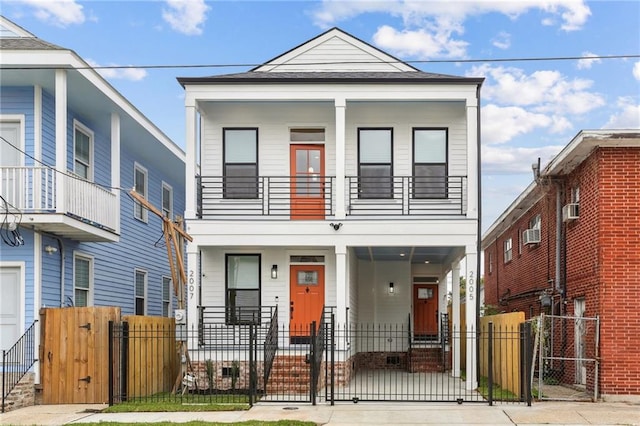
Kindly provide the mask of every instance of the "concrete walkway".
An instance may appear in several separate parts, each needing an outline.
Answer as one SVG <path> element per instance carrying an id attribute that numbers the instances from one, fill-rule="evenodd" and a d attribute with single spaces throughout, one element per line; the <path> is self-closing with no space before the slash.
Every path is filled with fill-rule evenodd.
<path id="1" fill-rule="evenodd" d="M 411 404 L 407 403 L 343 403 L 332 406 L 328 405 L 258 404 L 248 411 L 230 412 L 131 413 L 99 413 L 105 405 L 41 405 L 20 409 L 0 415 L 0 424 L 23 425 L 56 425 L 86 422 L 96 423 L 104 421 L 127 423 L 150 423 L 162 421 L 181 422 L 196 420 L 215 422 L 234 422 L 250 420 L 275 420 L 290 419 L 310 421 L 320 425 L 531 425 L 640 425 L 640 405 L 615 403 L 538 402 L 531 407 L 524 405 L 497 405 L 491 407 L 485 404 L 466 403 L 461 405 L 440 403 Z"/>

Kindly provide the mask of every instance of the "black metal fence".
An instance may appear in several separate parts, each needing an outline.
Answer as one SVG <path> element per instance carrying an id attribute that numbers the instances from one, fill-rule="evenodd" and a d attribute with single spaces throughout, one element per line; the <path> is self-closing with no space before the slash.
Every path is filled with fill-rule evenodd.
<path id="1" fill-rule="evenodd" d="M 533 352 L 530 327 L 495 330 L 492 325 L 480 330 L 461 330 L 450 327 L 443 316 L 441 337 L 434 341 L 416 341 L 412 338 L 410 324 L 335 324 L 333 314 L 323 316 L 319 322 L 293 329 L 277 322 L 277 311 L 269 322 L 242 324 L 204 324 L 200 330 L 170 329 L 134 329 L 125 325 L 112 327 L 111 336 L 113 358 L 110 362 L 112 387 L 110 402 L 171 400 L 186 403 L 207 403 L 303 402 L 307 403 L 349 401 L 477 402 L 492 404 L 500 402 L 531 403 L 530 385 L 531 357 Z M 466 358 L 476 355 L 476 381 L 466 370 Z"/>
<path id="2" fill-rule="evenodd" d="M 6 399 L 14 388 L 31 368 L 36 361 L 35 338 L 35 330 L 36 320 L 25 332 L 12 347 L 7 350 L 2 350 L 2 369 L 0 373 L 2 380 L 2 405 L 1 411 L 5 413 L 5 405 Z"/>

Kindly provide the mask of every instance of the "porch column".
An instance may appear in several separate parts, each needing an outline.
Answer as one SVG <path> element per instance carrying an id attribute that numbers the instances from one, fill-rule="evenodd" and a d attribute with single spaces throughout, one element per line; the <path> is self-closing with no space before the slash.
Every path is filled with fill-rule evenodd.
<path id="1" fill-rule="evenodd" d="M 468 391 L 477 388 L 477 373 L 476 369 L 477 363 L 476 338 L 478 329 L 476 322 L 476 299 L 478 294 L 477 289 L 477 254 L 475 245 L 466 246 L 466 263 L 465 267 L 466 271 L 466 327 L 467 331 L 466 336 L 466 387 Z"/>
<path id="2" fill-rule="evenodd" d="M 187 309 L 187 326 L 189 331 L 193 330 L 197 330 L 198 324 L 200 300 L 200 292 L 199 290 L 201 282 L 201 272 L 198 267 L 199 263 L 198 258 L 199 247 L 193 243 L 187 243 L 187 273 L 186 292 L 185 296 L 187 300 L 186 306 L 180 307 L 178 308 Z"/>
<path id="3" fill-rule="evenodd" d="M 466 189 L 467 200 L 466 217 L 469 219 L 478 219 L 478 172 L 479 168 L 478 159 L 479 152 L 478 151 L 478 98 L 467 99 L 466 109 L 467 129 L 467 191 Z"/>
<path id="4" fill-rule="evenodd" d="M 57 69 L 55 73 L 55 169 L 63 173 L 67 171 L 67 80 L 67 75 L 65 70 L 61 69 Z M 66 208 L 65 185 L 65 176 L 59 173 L 56 176 L 56 187 L 55 185 L 56 195 L 55 200 L 57 213 L 65 213 Z"/>
<path id="5" fill-rule="evenodd" d="M 346 309 L 348 301 L 347 286 L 347 279 L 346 246 L 342 245 L 338 245 L 335 247 L 336 257 L 336 314 L 335 318 L 338 326 L 343 326 L 346 322 Z"/>
<path id="6" fill-rule="evenodd" d="M 196 218 L 197 210 L 197 193 L 196 189 L 197 185 L 196 177 L 197 171 L 197 147 L 198 141 L 196 140 L 197 120 L 197 115 L 194 100 L 194 105 L 186 105 L 186 118 L 185 125 L 186 129 L 185 142 L 186 146 L 185 183 L 185 219 L 188 220 Z"/>
<path id="7" fill-rule="evenodd" d="M 345 134 L 346 100 L 342 98 L 335 98 L 335 121 L 336 167 L 335 196 L 336 203 L 335 218 L 339 220 L 346 218 L 345 199 L 345 187 L 346 183 L 345 176 Z"/>
<path id="8" fill-rule="evenodd" d="M 121 133 L 120 124 L 120 116 L 115 112 L 111 114 L 111 187 L 114 188 L 119 188 L 121 180 L 120 173 L 120 137 Z M 115 229 L 116 233 L 120 234 L 120 214 L 121 210 L 120 201 L 121 190 L 112 189 L 112 193 L 115 195 L 117 209 L 115 221 Z"/>
<path id="9" fill-rule="evenodd" d="M 461 333 L 460 308 L 460 288 L 459 284 L 460 280 L 460 263 L 456 262 L 452 267 L 452 332 L 453 332 L 451 341 L 452 343 L 452 373 L 453 377 L 460 377 L 460 357 L 461 343 L 460 339 Z"/>

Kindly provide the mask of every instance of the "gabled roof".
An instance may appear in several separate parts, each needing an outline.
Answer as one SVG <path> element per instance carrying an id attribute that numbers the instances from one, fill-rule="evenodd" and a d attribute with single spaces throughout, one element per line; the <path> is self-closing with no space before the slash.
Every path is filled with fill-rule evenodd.
<path id="1" fill-rule="evenodd" d="M 482 84 L 484 78 L 471 78 L 424 72 L 337 28 L 333 28 L 246 72 L 202 77 L 179 77 L 178 80 L 183 87 L 187 85 L 208 84 L 297 83 L 414 83 L 418 82 L 447 83 Z"/>
<path id="2" fill-rule="evenodd" d="M 545 178 L 563 176 L 570 174 L 577 167 L 590 156 L 593 151 L 601 147 L 640 147 L 640 129 L 626 129 L 622 130 L 581 130 L 539 173 L 540 178 Z M 529 211 L 541 197 L 537 182 L 533 181 L 494 222 L 482 236 L 482 248 L 484 249 L 510 227 L 517 220 Z"/>
<path id="3" fill-rule="evenodd" d="M 18 25 L 0 15 L 0 50 L 66 50 L 61 47 L 45 41 L 38 38 L 34 35 Z"/>

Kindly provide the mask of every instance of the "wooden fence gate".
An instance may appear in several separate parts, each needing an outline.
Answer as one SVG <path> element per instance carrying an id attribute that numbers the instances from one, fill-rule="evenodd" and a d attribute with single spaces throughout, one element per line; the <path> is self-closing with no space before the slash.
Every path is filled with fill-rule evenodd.
<path id="1" fill-rule="evenodd" d="M 99 403 L 108 403 L 108 372 L 108 321 L 120 322 L 120 307 L 92 307 L 82 308 L 74 307 L 72 308 L 45 308 L 40 310 L 41 322 L 41 343 L 40 347 L 41 379 L 44 404 Z"/>

